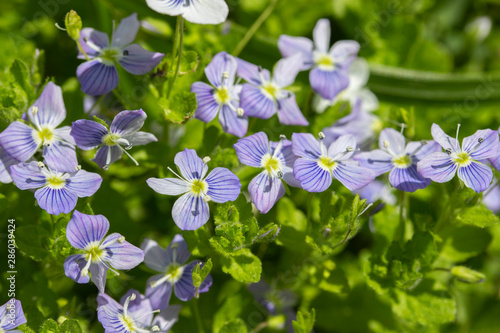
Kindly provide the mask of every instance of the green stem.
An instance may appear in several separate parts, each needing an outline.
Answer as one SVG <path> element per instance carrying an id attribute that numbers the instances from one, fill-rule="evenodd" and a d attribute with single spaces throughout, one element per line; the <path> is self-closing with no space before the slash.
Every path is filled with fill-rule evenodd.
<path id="1" fill-rule="evenodd" d="M 449 197 L 444 209 L 442 209 L 442 213 L 439 218 L 434 228 L 434 232 L 437 233 L 442 230 L 451 217 L 450 215 L 452 215 L 454 211 L 455 205 L 454 201 L 456 194 L 457 194 L 460 187 L 460 181 L 457 180 L 455 189 Z"/>
<path id="2" fill-rule="evenodd" d="M 176 45 L 176 41 L 174 45 L 174 50 L 173 54 L 177 53 L 178 52 L 177 56 L 177 60 L 176 67 L 175 71 L 169 82 L 167 93 L 167 99 L 169 98 L 173 87 L 176 80 L 178 76 L 180 68 L 182 55 L 183 44 L 184 24 L 184 20 L 182 16 L 178 16 L 177 26 L 176 31 L 176 35 L 177 35 L 176 39 L 179 38 L 179 44 L 178 49 L 177 51 Z M 173 66 L 174 60 L 174 59 L 173 59 L 172 64 Z"/>
<path id="3" fill-rule="evenodd" d="M 92 106 L 88 112 L 89 115 L 95 108 L 99 103 L 100 105 L 100 103 L 105 96 L 106 95 L 101 95 L 95 102 Z"/>
<path id="4" fill-rule="evenodd" d="M 79 40 L 76 41 L 77 45 L 77 46 L 79 50 L 85 57 L 88 62 L 90 60 L 88 56 L 84 50 Z"/>
<path id="5" fill-rule="evenodd" d="M 198 299 L 194 298 L 193 298 L 192 302 L 192 306 L 194 314 L 197 324 L 199 333 L 205 333 L 199 310 L 198 307 Z"/>
<path id="6" fill-rule="evenodd" d="M 405 226 L 405 216 L 404 216 L 406 197 L 406 192 L 402 191 L 400 191 L 400 195 L 399 224 L 396 237 L 401 243 L 402 246 L 404 244 Z"/>
<path id="7" fill-rule="evenodd" d="M 243 50 L 250 40 L 254 35 L 260 27 L 269 16 L 272 12 L 276 6 L 279 0 L 271 0 L 270 4 L 254 23 L 247 32 L 243 38 L 236 47 L 233 52 L 232 51 L 233 56 L 238 56 Z"/>
<path id="8" fill-rule="evenodd" d="M 114 96 L 115 96 L 125 109 L 129 109 L 124 97 L 116 90 L 118 89 L 115 89 L 112 91 Z"/>

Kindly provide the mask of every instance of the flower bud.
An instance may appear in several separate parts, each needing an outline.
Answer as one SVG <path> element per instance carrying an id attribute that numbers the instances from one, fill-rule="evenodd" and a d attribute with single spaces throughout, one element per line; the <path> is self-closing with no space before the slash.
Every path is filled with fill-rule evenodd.
<path id="1" fill-rule="evenodd" d="M 68 12 L 65 18 L 65 24 L 68 35 L 75 41 L 79 40 L 80 36 L 80 32 L 82 28 L 82 21 L 79 15 L 74 10 L 70 10 L 72 11 Z"/>
<path id="2" fill-rule="evenodd" d="M 484 281 L 485 277 L 483 273 L 470 269 L 464 266 L 456 266 L 452 268 L 451 267 L 450 273 L 461 281 L 467 283 L 480 283 Z"/>

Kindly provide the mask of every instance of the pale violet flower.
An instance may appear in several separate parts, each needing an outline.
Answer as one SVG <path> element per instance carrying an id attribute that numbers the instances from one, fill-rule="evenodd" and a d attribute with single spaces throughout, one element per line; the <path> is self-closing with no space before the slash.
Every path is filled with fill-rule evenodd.
<path id="1" fill-rule="evenodd" d="M 147 5 L 156 12 L 172 16 L 177 16 L 181 15 L 184 19 L 192 23 L 201 24 L 219 24 L 224 22 L 228 16 L 229 8 L 224 0 L 146 0 Z"/>

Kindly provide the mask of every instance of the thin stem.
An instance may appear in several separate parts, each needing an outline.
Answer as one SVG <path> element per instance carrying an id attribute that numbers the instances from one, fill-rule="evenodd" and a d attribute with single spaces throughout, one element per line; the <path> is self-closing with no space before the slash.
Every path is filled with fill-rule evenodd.
<path id="1" fill-rule="evenodd" d="M 102 100 L 105 96 L 106 95 L 101 95 L 94 103 L 90 109 L 88 110 L 88 114 L 92 114 L 91 113 Z"/>
<path id="2" fill-rule="evenodd" d="M 193 310 L 196 320 L 198 328 L 198 332 L 201 333 L 205 333 L 199 310 L 198 307 L 198 299 L 194 298 L 192 301 L 192 306 Z"/>
<path id="3" fill-rule="evenodd" d="M 182 54 L 183 44 L 184 24 L 184 20 L 182 16 L 178 16 L 178 32 L 179 43 L 177 59 L 176 68 L 174 74 L 170 80 L 169 83 L 167 93 L 167 99 L 169 98 L 173 87 L 176 80 L 178 76 L 181 64 Z M 174 49 L 175 51 L 175 47 L 174 45 Z"/>
<path id="4" fill-rule="evenodd" d="M 269 16 L 272 12 L 276 6 L 279 0 L 271 0 L 270 4 L 254 23 L 247 32 L 243 38 L 240 42 L 236 47 L 232 53 L 234 56 L 238 56 L 243 50 L 250 40 L 254 35 L 260 27 Z"/>
<path id="5" fill-rule="evenodd" d="M 259 332 L 268 326 L 269 326 L 269 322 L 268 321 L 264 321 L 266 322 L 263 322 L 258 325 L 251 331 L 249 332 L 252 333 L 257 333 Z"/>
<path id="6" fill-rule="evenodd" d="M 444 209 L 442 209 L 442 213 L 439 218 L 434 228 L 434 232 L 437 233 L 443 229 L 446 224 L 446 223 L 453 213 L 454 212 L 455 204 L 454 200 L 456 195 L 457 194 L 460 187 L 460 181 L 456 180 L 456 185 L 455 189 L 449 197 Z"/>
<path id="7" fill-rule="evenodd" d="M 84 50 L 79 40 L 76 41 L 77 45 L 77 46 L 79 50 L 85 57 L 88 62 L 90 60 L 88 56 Z"/>
<path id="8" fill-rule="evenodd" d="M 401 243 L 402 246 L 404 244 L 405 226 L 405 218 L 404 214 L 405 210 L 406 192 L 404 191 L 400 191 L 400 199 L 399 224 L 397 232 L 396 237 Z"/>
<path id="9" fill-rule="evenodd" d="M 124 97 L 117 91 L 117 89 L 112 90 L 113 94 L 118 100 L 122 105 L 124 108 L 128 110 L 128 107 Z"/>

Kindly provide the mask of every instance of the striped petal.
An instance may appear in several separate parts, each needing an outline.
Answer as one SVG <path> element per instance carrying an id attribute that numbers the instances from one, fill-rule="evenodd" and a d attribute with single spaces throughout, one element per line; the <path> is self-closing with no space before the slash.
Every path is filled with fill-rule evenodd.
<path id="1" fill-rule="evenodd" d="M 59 140 L 55 140 L 52 144 L 44 146 L 43 151 L 44 162 L 51 170 L 55 170 L 61 172 L 74 172 L 78 164 L 75 148 L 75 146 L 67 142 Z"/>
<path id="2" fill-rule="evenodd" d="M 172 16 L 176 16 L 180 15 L 184 12 L 184 8 L 185 0 L 146 0 L 147 5 L 152 9 L 157 12 L 162 14 L 166 14 Z"/>
<path id="3" fill-rule="evenodd" d="M 103 145 L 103 146 L 99 148 L 95 156 L 91 161 L 95 162 L 98 165 L 102 168 L 115 162 L 121 158 L 123 154 L 123 151 L 119 148 L 117 146 L 113 146 Z M 110 154 L 110 158 L 108 161 L 108 154 Z"/>
<path id="4" fill-rule="evenodd" d="M 11 166 L 11 176 L 16 186 L 21 190 L 32 189 L 40 188 L 46 184 L 46 177 L 40 172 L 40 168 L 37 166 L 37 162 L 31 162 L 29 163 L 22 163 L 15 165 Z"/>
<path id="5" fill-rule="evenodd" d="M 77 71 L 77 77 L 81 85 L 82 91 L 86 94 L 95 96 L 98 95 L 104 95 L 115 89 L 118 85 L 119 79 L 117 69 L 113 66 L 109 66 L 103 63 L 98 59 L 85 62 L 78 66 Z"/>
<path id="6" fill-rule="evenodd" d="M 89 282 L 90 278 L 88 274 L 86 276 L 82 276 L 81 273 L 82 270 L 85 266 L 87 262 L 82 254 L 71 255 L 71 256 L 67 257 L 64 263 L 64 267 L 65 275 L 70 278 L 76 282 L 81 284 L 85 284 Z"/>
<path id="7" fill-rule="evenodd" d="M 72 174 L 72 175 L 67 181 L 65 188 L 69 191 L 75 194 L 79 197 L 89 197 L 93 195 L 99 189 L 102 182 L 102 178 L 99 174 L 95 173 L 91 173 L 84 170 L 80 170 Z"/>
<path id="8" fill-rule="evenodd" d="M 81 149 L 86 150 L 90 150 L 95 148 L 103 143 L 103 137 L 108 134 L 108 129 L 103 125 L 91 120 L 82 119 L 74 122 L 72 124 L 70 135 L 74 138 L 76 145 Z"/>
<path id="9" fill-rule="evenodd" d="M 228 73 L 228 78 L 224 80 L 224 86 L 232 86 L 235 80 L 236 72 L 238 64 L 235 58 L 226 52 L 220 52 L 214 56 L 212 60 L 207 66 L 204 71 L 208 79 L 213 86 L 218 87 L 222 86 L 222 81 L 223 73 Z"/>
<path id="10" fill-rule="evenodd" d="M 347 134 L 348 135 L 343 135 L 336 139 L 328 148 L 328 156 L 337 160 L 341 161 L 350 159 L 353 155 L 357 145 L 355 137 L 353 135 Z M 352 150 L 349 153 L 348 150 Z"/>
<path id="11" fill-rule="evenodd" d="M 128 136 L 134 134 L 142 128 L 147 117 L 146 113 L 141 109 L 140 110 L 128 111 L 123 111 L 117 114 L 114 118 L 110 126 L 110 132 L 118 134 L 122 136 Z"/>
<path id="12" fill-rule="evenodd" d="M 330 23 L 328 19 L 319 19 L 313 31 L 313 38 L 316 49 L 323 53 L 327 53 L 329 49 L 330 43 L 330 38 L 331 30 Z"/>
<path id="13" fill-rule="evenodd" d="M 419 161 L 425 157 L 433 153 L 442 151 L 441 147 L 435 140 L 429 140 L 431 141 L 426 141 L 422 146 L 422 142 L 417 142 L 413 141 L 408 143 L 404 152 L 406 154 L 413 155 L 414 160 Z"/>
<path id="14" fill-rule="evenodd" d="M 153 142 L 157 142 L 158 140 L 154 134 L 141 131 L 139 131 L 129 136 L 124 137 L 129 141 L 132 146 L 143 145 L 149 144 L 149 143 Z"/>
<path id="15" fill-rule="evenodd" d="M 261 163 L 263 156 L 269 153 L 269 141 L 267 136 L 263 131 L 258 133 L 254 134 L 238 140 L 238 141 L 233 147 L 235 148 L 238 159 L 243 164 L 254 167 L 261 167 Z"/>
<path id="16" fill-rule="evenodd" d="M 256 85 L 262 85 L 262 77 L 265 81 L 269 81 L 271 77 L 270 72 L 266 69 L 262 69 L 258 66 L 257 66 L 239 58 L 236 58 L 238 66 L 237 71 L 237 75 L 245 80 L 250 83 Z"/>
<path id="17" fill-rule="evenodd" d="M 472 189 L 478 193 L 485 191 L 490 185 L 493 177 L 493 173 L 490 167 L 478 162 L 473 162 L 467 166 L 458 168 L 458 176 L 464 183 L 468 187 Z"/>
<path id="18" fill-rule="evenodd" d="M 276 113 L 276 109 L 274 101 L 268 97 L 262 92 L 260 88 L 249 84 L 244 84 L 241 93 L 240 107 L 243 109 L 246 116 L 254 117 L 262 119 L 268 119 Z"/>
<path id="19" fill-rule="evenodd" d="M 224 22 L 228 16 L 229 10 L 228 6 L 224 0 L 191 0 L 184 5 L 184 11 L 182 15 L 186 20 L 192 23 L 201 24 L 219 24 Z"/>
<path id="20" fill-rule="evenodd" d="M 440 152 L 436 152 L 429 155 L 417 163 L 417 169 L 420 174 L 425 178 L 429 178 L 433 181 L 441 183 L 447 182 L 451 180 L 455 175 L 457 170 L 457 165 L 455 164 L 447 153 Z M 434 139 L 436 137 L 433 135 Z"/>
<path id="21" fill-rule="evenodd" d="M 288 57 L 297 53 L 301 53 L 303 56 L 303 65 L 301 66 L 301 70 L 306 70 L 310 68 L 312 64 L 312 55 L 313 43 L 310 39 L 303 37 L 296 37 L 284 35 L 281 35 L 278 40 L 278 47 L 283 57 Z"/>
<path id="22" fill-rule="evenodd" d="M 232 201 L 236 200 L 240 193 L 241 185 L 239 178 L 229 170 L 225 168 L 217 167 L 212 170 L 205 180 L 208 184 L 208 188 L 207 195 L 215 202 L 220 203 L 224 203 L 228 201 Z"/>
<path id="23" fill-rule="evenodd" d="M 467 137 L 463 139 L 462 148 L 464 151 L 469 152 L 472 158 L 476 160 L 482 160 L 495 157 L 498 153 L 500 146 L 498 131 L 493 131 L 489 129 L 484 130 L 478 130 L 474 135 Z"/>
<path id="24" fill-rule="evenodd" d="M 293 133 L 292 138 L 292 146 L 294 154 L 301 157 L 310 158 L 316 160 L 321 154 L 320 145 L 318 141 L 312 134 L 306 133 Z"/>
<path id="25" fill-rule="evenodd" d="M 191 255 L 188 249 L 188 246 L 181 234 L 176 234 L 171 242 L 168 246 L 166 250 L 166 257 L 170 263 L 175 263 L 183 265 L 187 261 Z"/>
<path id="26" fill-rule="evenodd" d="M 320 94 L 324 98 L 330 100 L 334 99 L 338 94 L 348 86 L 349 82 L 347 71 L 340 69 L 329 71 L 325 71 L 318 68 L 313 68 L 310 73 L 310 80 L 311 86 L 316 93 Z"/>
<path id="27" fill-rule="evenodd" d="M 99 51 L 94 48 L 89 46 L 87 42 L 89 42 L 101 49 L 109 47 L 109 37 L 106 33 L 96 30 L 92 28 L 83 28 L 80 33 L 80 43 L 83 49 L 88 56 L 92 58 L 99 55 Z M 84 55 L 79 52 L 79 59 L 85 59 Z"/>
<path id="28" fill-rule="evenodd" d="M 132 74 L 137 75 L 143 75 L 153 70 L 161 61 L 164 56 L 163 53 L 154 52 L 146 50 L 138 44 L 132 44 L 123 48 L 123 55 L 118 62 L 126 71 Z"/>
<path id="29" fill-rule="evenodd" d="M 71 192 L 64 188 L 58 189 L 53 189 L 47 186 L 37 190 L 35 193 L 35 198 L 37 199 L 38 205 L 48 213 L 52 215 L 58 215 L 62 213 L 66 214 L 71 212 L 75 208 L 77 201 L 77 195 Z"/>
<path id="30" fill-rule="evenodd" d="M 319 166 L 317 160 L 310 160 L 302 158 L 298 158 L 294 165 L 294 175 L 297 180 L 300 181 L 301 187 L 305 190 L 309 192 L 322 192 L 328 189 L 332 182 L 332 177 L 330 172 L 324 169 Z"/>
<path id="31" fill-rule="evenodd" d="M 57 86 L 52 82 L 48 82 L 44 88 L 39 98 L 35 102 L 32 107 L 29 108 L 28 115 L 33 124 L 40 126 L 47 126 L 50 128 L 54 128 L 61 124 L 66 116 L 66 111 L 63 99 L 61 87 Z M 35 106 L 38 111 L 34 114 L 33 112 Z"/>
<path id="32" fill-rule="evenodd" d="M 22 162 L 26 161 L 32 157 L 38 149 L 39 145 L 34 139 L 33 134 L 35 130 L 29 126 L 19 121 L 13 121 L 0 135 L 0 145 L 7 154 L 14 159 Z"/>
<path id="33" fill-rule="evenodd" d="M 197 104 L 197 108 L 193 117 L 207 123 L 213 120 L 216 116 L 220 107 L 219 103 L 217 103 L 214 97 L 214 88 L 206 83 L 200 82 L 195 82 L 191 87 L 191 92 L 194 92 L 196 94 Z"/>
<path id="34" fill-rule="evenodd" d="M 122 48 L 122 47 L 132 43 L 135 39 L 136 35 L 139 30 L 140 26 L 139 20 L 137 18 L 137 13 L 134 13 L 129 16 L 121 20 L 117 28 L 113 33 L 111 40 L 112 46 L 115 47 Z"/>
<path id="35" fill-rule="evenodd" d="M 365 152 L 357 154 L 354 158 L 362 167 L 372 170 L 377 176 L 381 175 L 392 170 L 394 166 L 392 162 L 392 156 L 383 150 L 378 149 L 370 152 Z"/>
<path id="36" fill-rule="evenodd" d="M 154 282 L 164 277 L 164 274 L 155 275 L 148 279 L 146 286 L 145 296 L 150 300 L 153 309 L 158 309 L 162 310 L 168 307 L 172 292 L 172 285 L 169 281 L 158 285 L 153 288 L 151 285 Z"/>
<path id="37" fill-rule="evenodd" d="M 141 249 L 145 252 L 144 261 L 145 265 L 151 269 L 157 272 L 165 272 L 171 262 L 167 255 L 167 251 L 159 245 L 156 241 L 146 238 L 145 238 L 141 244 Z"/>
<path id="38" fill-rule="evenodd" d="M 275 66 L 273 73 L 273 81 L 280 87 L 284 88 L 289 86 L 293 84 L 297 76 L 301 69 L 303 62 L 303 57 L 301 53 L 299 53 L 289 57 L 279 60 Z"/>
<path id="39" fill-rule="evenodd" d="M 431 181 L 430 179 L 422 177 L 418 172 L 415 164 L 414 164 L 407 168 L 395 168 L 390 172 L 389 177 L 389 182 L 397 189 L 407 192 L 414 192 L 418 189 L 422 189 L 430 185 Z"/>
<path id="40" fill-rule="evenodd" d="M 248 126 L 248 116 L 239 116 L 236 111 L 232 109 L 227 105 L 223 105 L 220 111 L 219 116 L 219 121 L 222 127 L 224 132 L 234 135 L 240 138 L 245 136 L 247 132 Z"/>
<path id="41" fill-rule="evenodd" d="M 117 240 L 123 236 L 118 233 L 113 233 L 106 237 L 100 247 L 106 251 L 106 253 L 104 260 L 108 262 L 113 268 L 121 270 L 128 270 L 133 268 L 137 266 L 144 261 L 144 251 L 126 241 L 121 242 Z"/>
<path id="42" fill-rule="evenodd" d="M 267 213 L 281 197 L 283 197 L 285 193 L 285 188 L 281 180 L 275 177 L 269 176 L 269 173 L 267 171 L 263 171 L 252 179 L 248 186 L 248 190 L 251 196 L 252 201 L 255 205 L 258 210 L 263 214 Z"/>
<path id="43" fill-rule="evenodd" d="M 182 230 L 196 230 L 205 224 L 208 220 L 210 215 L 209 210 L 209 205 L 203 200 L 201 196 L 194 196 L 190 193 L 186 193 L 178 199 L 173 205 L 172 214 L 173 219 L 177 226 Z"/>
<path id="44" fill-rule="evenodd" d="M 382 149 L 386 148 L 391 150 L 395 155 L 401 155 L 405 150 L 405 139 L 403 135 L 399 132 L 391 128 L 386 128 L 381 131 L 379 138 L 379 147 Z"/>
<path id="45" fill-rule="evenodd" d="M 131 331 L 124 322 L 120 317 L 123 313 L 123 306 L 106 294 L 100 293 L 97 297 L 97 313 L 98 319 L 101 323 L 106 332 L 119 332 L 128 333 Z"/>
<path id="46" fill-rule="evenodd" d="M 346 161 L 337 164 L 333 171 L 333 176 L 343 184 L 347 188 L 352 191 L 359 189 L 367 185 L 375 179 L 375 173 L 370 170 L 357 165 L 357 163 L 350 161 Z"/>
<path id="47" fill-rule="evenodd" d="M 208 165 L 204 164 L 201 158 L 197 154 L 195 150 L 191 149 L 185 149 L 184 151 L 177 153 L 174 159 L 174 162 L 177 166 L 183 177 L 185 177 L 187 180 L 202 179 L 204 178 L 208 170 Z"/>
<path id="48" fill-rule="evenodd" d="M 66 236 L 70 244 L 75 248 L 84 250 L 86 246 L 96 242 L 99 243 L 103 240 L 109 229 L 109 221 L 102 215 L 87 215 L 75 210 L 70 221 L 68 223 L 66 229 Z"/>
<path id="49" fill-rule="evenodd" d="M 103 263 L 99 262 L 100 263 L 92 263 L 89 268 L 89 269 L 91 276 L 91 281 L 95 284 L 98 289 L 100 293 L 104 293 L 106 284 L 106 280 L 107 276 L 108 266 Z"/>
<path id="50" fill-rule="evenodd" d="M 431 127 L 431 133 L 434 140 L 440 144 L 443 149 L 448 150 L 446 149 L 451 149 L 452 152 L 460 152 L 460 146 L 459 142 L 455 139 L 449 136 L 442 130 L 440 126 L 434 123 Z"/>
<path id="51" fill-rule="evenodd" d="M 357 57 L 360 48 L 360 44 L 356 41 L 352 40 L 341 40 L 334 43 L 330 50 L 330 54 L 333 58 L 335 62 L 336 66 L 342 69 L 347 70 L 351 64 Z"/>
<path id="52" fill-rule="evenodd" d="M 164 179 L 156 178 L 149 178 L 146 182 L 154 191 L 160 194 L 167 195 L 175 195 L 173 196 L 184 194 L 190 190 L 190 185 L 183 180 L 176 178 L 162 178 Z"/>
<path id="53" fill-rule="evenodd" d="M 290 125 L 308 126 L 309 123 L 302 113 L 297 104 L 295 94 L 292 93 L 288 98 L 278 100 L 278 108 L 277 112 L 278 118 L 281 124 Z"/>
<path id="54" fill-rule="evenodd" d="M 9 183 L 13 181 L 11 176 L 10 175 L 11 171 L 10 167 L 19 163 L 19 162 L 8 155 L 4 150 L 0 149 L 0 183 L 5 183 L 5 184 Z"/>

